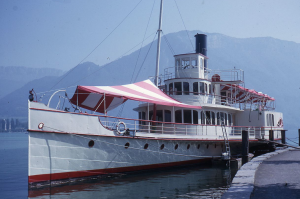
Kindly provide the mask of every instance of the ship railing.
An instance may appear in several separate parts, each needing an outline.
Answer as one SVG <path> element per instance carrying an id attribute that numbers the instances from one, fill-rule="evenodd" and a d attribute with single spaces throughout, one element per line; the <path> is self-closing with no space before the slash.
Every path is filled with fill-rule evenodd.
<path id="1" fill-rule="evenodd" d="M 134 136 L 138 133 L 160 134 L 171 135 L 186 135 L 199 136 L 199 138 L 216 138 L 223 139 L 222 129 L 222 125 L 193 124 L 185 123 L 177 123 L 147 120 L 122 118 L 107 116 L 99 116 L 99 120 L 104 127 L 115 132 L 124 134 L 125 132 L 129 135 Z M 262 127 L 240 126 L 231 126 L 227 125 L 229 126 L 225 126 L 229 139 L 241 139 L 242 131 L 249 131 L 249 138 L 254 139 L 261 139 L 268 138 L 270 129 L 274 131 L 274 137 L 280 138 L 282 128 L 272 127 Z"/>
<path id="2" fill-rule="evenodd" d="M 159 76 L 162 82 L 169 79 L 180 78 L 186 78 L 197 77 L 206 79 L 212 81 L 216 76 L 216 75 L 220 77 L 222 81 L 235 81 L 244 82 L 244 71 L 240 69 L 219 70 L 211 69 L 204 69 L 204 77 L 200 75 L 198 70 L 188 69 L 180 69 L 181 72 L 179 74 L 178 71 L 178 67 L 169 67 L 164 69 L 164 74 Z"/>
<path id="3" fill-rule="evenodd" d="M 224 105 L 232 107 L 240 108 L 240 104 L 237 98 L 234 98 L 225 96 L 217 95 L 213 93 L 200 93 L 196 92 L 180 91 L 181 92 L 175 91 L 167 91 L 166 93 L 176 99 L 180 101 L 183 101 L 188 104 L 198 104 L 196 103 L 205 104 L 213 104 Z"/>

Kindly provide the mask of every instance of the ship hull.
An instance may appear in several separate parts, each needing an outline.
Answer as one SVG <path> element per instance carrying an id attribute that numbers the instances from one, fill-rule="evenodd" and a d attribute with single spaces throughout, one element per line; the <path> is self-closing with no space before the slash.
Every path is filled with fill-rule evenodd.
<path id="1" fill-rule="evenodd" d="M 114 173 L 118 173 L 142 170 L 192 164 L 196 164 L 209 162 L 212 157 L 220 156 L 224 147 L 221 142 L 217 144 L 210 141 L 206 142 L 178 140 L 144 139 L 127 137 L 115 137 L 59 133 L 41 132 L 29 131 L 29 175 L 28 180 L 30 184 L 49 181 L 76 178 Z M 88 145 L 92 139 L 95 142 L 92 147 Z"/>

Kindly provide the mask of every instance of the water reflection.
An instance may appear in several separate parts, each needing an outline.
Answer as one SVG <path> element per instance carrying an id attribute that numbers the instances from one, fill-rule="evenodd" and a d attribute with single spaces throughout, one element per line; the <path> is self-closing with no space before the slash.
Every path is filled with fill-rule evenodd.
<path id="1" fill-rule="evenodd" d="M 93 179 L 88 181 L 73 183 L 66 185 L 34 190 L 29 190 L 29 198 L 102 198 L 106 199 L 115 198 L 148 198 L 146 199 L 155 198 L 219 198 L 231 182 L 231 177 L 236 173 L 236 169 L 227 169 L 226 167 L 214 166 L 207 167 L 193 166 L 191 167 L 185 167 L 159 170 L 126 174 L 116 176 L 112 176 L 101 179 Z"/>

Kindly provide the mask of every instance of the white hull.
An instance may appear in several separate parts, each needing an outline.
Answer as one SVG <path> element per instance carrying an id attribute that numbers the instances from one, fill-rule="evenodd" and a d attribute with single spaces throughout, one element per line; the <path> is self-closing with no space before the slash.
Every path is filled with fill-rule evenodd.
<path id="1" fill-rule="evenodd" d="M 152 137 L 125 136 L 115 135 L 114 132 L 104 128 L 98 120 L 98 117 L 92 116 L 85 114 L 78 114 L 63 112 L 58 112 L 51 109 L 40 103 L 29 103 L 37 107 L 30 109 L 29 134 L 29 183 L 70 178 L 104 174 L 162 167 L 191 163 L 197 163 L 217 156 L 221 156 L 223 148 L 223 141 L 215 142 L 210 140 L 188 139 L 179 138 L 175 139 Z M 89 143 L 93 139 L 94 145 L 90 148 Z M 42 123 L 45 125 L 39 130 L 38 126 Z M 72 125 L 67 126 L 67 122 L 63 121 L 69 121 Z M 67 131 L 68 128 L 73 131 Z M 145 145 L 149 146 L 145 148 Z"/>

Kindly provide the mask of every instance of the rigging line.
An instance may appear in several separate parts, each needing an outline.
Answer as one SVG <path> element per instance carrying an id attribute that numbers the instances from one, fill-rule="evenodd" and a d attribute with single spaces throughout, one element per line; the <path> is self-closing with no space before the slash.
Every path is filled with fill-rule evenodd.
<path id="1" fill-rule="evenodd" d="M 180 16 L 185 29 L 187 35 L 190 41 L 192 47 L 194 50 L 194 47 L 192 43 L 191 39 L 189 35 L 186 27 L 181 14 L 178 6 L 176 0 L 174 0 L 175 3 Z"/>
<path id="2" fill-rule="evenodd" d="M 77 87 L 75 86 L 68 86 L 68 87 L 56 89 L 51 90 L 37 93 L 35 94 L 43 94 L 51 92 L 51 93 L 58 90 L 69 89 L 67 88 Z"/>
<path id="3" fill-rule="evenodd" d="M 97 70 L 89 74 L 75 82 L 70 85 L 70 86 L 81 81 L 82 80 L 90 76 L 95 74 L 100 70 L 110 65 L 111 64 L 113 63 L 111 62 L 107 64 L 103 66 L 102 66 Z M 119 59 L 124 56 L 133 49 L 141 43 L 143 42 L 141 42 L 139 43 L 133 47 L 129 50 L 127 51 L 122 55 L 117 59 Z M 155 34 L 155 32 L 153 33 L 146 38 L 147 39 L 151 36 Z"/>
<path id="4" fill-rule="evenodd" d="M 156 1 L 153 1 L 153 5 L 151 11 L 148 21 L 145 32 L 143 38 L 140 49 L 138 55 L 135 66 L 134 67 L 134 68 L 131 79 L 130 83 L 132 83 L 132 78 L 133 80 L 135 70 L 139 59 L 143 44 L 145 40 L 145 38 L 148 28 L 150 20 L 152 15 L 155 2 Z"/>
<path id="5" fill-rule="evenodd" d="M 164 37 L 163 37 L 169 48 L 172 54 L 175 55 L 175 53 L 171 45 L 166 36 L 166 34 L 165 36 L 162 30 L 162 33 Z"/>
<path id="6" fill-rule="evenodd" d="M 296 141 L 290 140 L 290 139 L 286 137 L 286 139 L 287 139 L 292 142 L 298 145 L 298 143 L 294 142 Z"/>
<path id="7" fill-rule="evenodd" d="M 64 78 L 65 78 L 80 64 L 94 52 L 108 37 L 122 24 L 125 20 L 137 7 L 142 1 L 143 0 L 140 0 L 135 6 L 123 19 L 107 36 L 95 47 L 89 54 L 85 57 L 74 67 L 65 74 L 65 76 L 60 79 L 55 85 L 51 87 L 51 89 L 61 82 Z"/>
<path id="8" fill-rule="evenodd" d="M 155 35 L 152 42 L 151 43 L 151 44 L 147 52 L 143 62 L 141 65 L 139 70 L 134 81 L 135 82 L 136 81 L 139 74 L 141 70 L 141 69 L 145 62 L 147 57 L 154 42 L 154 40 L 156 36 L 157 35 Z"/>

